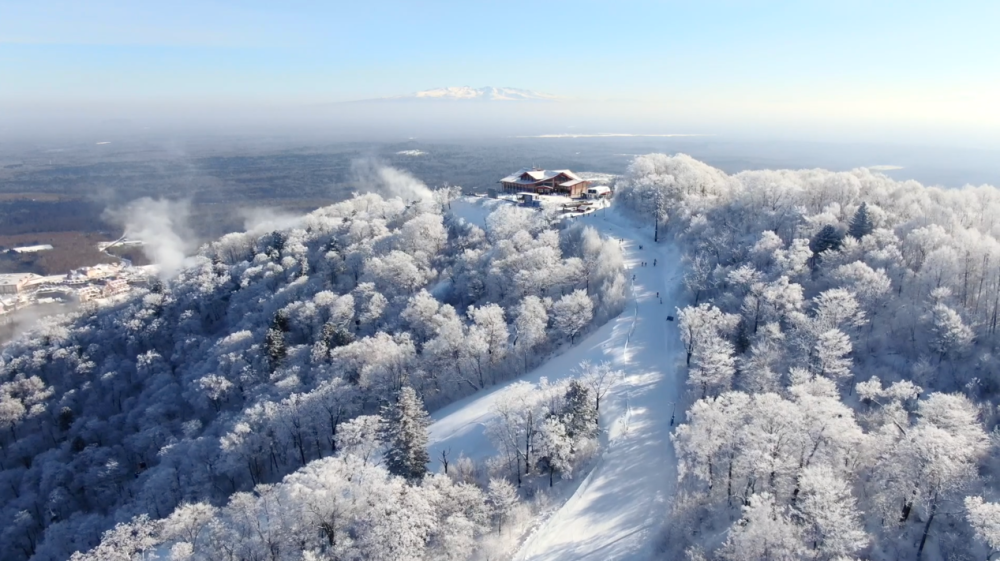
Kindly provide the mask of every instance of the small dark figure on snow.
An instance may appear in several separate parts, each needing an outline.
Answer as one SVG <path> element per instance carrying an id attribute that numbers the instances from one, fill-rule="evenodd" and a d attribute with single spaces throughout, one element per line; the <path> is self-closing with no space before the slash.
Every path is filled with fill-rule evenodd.
<path id="1" fill-rule="evenodd" d="M 656 266 L 657 261 L 658 260 L 654 259 L 653 266 Z"/>

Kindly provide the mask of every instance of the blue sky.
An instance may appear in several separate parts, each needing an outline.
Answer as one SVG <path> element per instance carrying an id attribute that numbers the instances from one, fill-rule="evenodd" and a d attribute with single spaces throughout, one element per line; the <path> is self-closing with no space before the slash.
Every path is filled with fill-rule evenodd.
<path id="1" fill-rule="evenodd" d="M 452 85 L 519 87 L 584 99 L 685 107 L 696 113 L 793 120 L 836 120 L 846 115 L 916 126 L 982 127 L 1000 125 L 996 96 L 1000 96 L 1000 2 L 752 1 L 650 2 L 623 0 L 530 2 L 362 1 L 340 2 L 105 1 L 69 2 L 0 0 L 0 102 L 56 105 L 97 102 L 300 104 L 368 98 Z"/>

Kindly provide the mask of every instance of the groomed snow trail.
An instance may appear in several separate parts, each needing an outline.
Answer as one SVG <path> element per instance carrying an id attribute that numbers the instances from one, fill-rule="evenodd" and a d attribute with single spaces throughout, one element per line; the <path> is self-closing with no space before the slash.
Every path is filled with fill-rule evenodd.
<path id="1" fill-rule="evenodd" d="M 631 291 L 625 311 L 574 346 L 518 379 L 535 382 L 544 377 L 554 381 L 575 375 L 573 371 L 582 360 L 609 361 L 625 374 L 602 401 L 601 422 L 607 433 L 607 445 L 587 472 L 577 474 L 583 481 L 562 481 L 563 486 L 578 485 L 572 495 L 528 536 L 514 558 L 520 561 L 598 559 L 602 560 L 647 559 L 664 517 L 676 482 L 676 462 L 669 434 L 681 382 L 676 375 L 678 362 L 683 356 L 676 323 L 665 320 L 683 302 L 681 254 L 672 244 L 653 244 L 652 232 L 620 217 L 613 208 L 579 219 L 612 238 L 621 239 L 628 268 Z M 480 461 L 496 453 L 483 431 L 492 416 L 490 407 L 509 383 L 475 395 L 436 412 L 430 431 L 431 470 L 438 470 L 441 451 L 448 451 L 449 462 L 457 458 L 460 453 Z"/>

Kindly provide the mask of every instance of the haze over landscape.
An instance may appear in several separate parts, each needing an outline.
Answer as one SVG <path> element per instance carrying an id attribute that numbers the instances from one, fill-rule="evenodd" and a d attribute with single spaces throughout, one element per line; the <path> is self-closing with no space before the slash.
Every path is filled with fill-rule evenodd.
<path id="1" fill-rule="evenodd" d="M 1000 4 L 993 2 L 578 1 L 430 2 L 204 1 L 150 2 L 0 2 L 0 561 L 441 560 L 928 561 L 994 559 L 1000 546 L 1000 161 Z"/>

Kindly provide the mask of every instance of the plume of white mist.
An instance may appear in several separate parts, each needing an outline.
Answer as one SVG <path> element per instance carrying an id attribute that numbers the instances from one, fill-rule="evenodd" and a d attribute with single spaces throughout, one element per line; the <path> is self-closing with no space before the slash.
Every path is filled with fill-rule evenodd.
<path id="1" fill-rule="evenodd" d="M 407 171 L 383 165 L 372 159 L 363 159 L 352 162 L 353 181 L 360 191 L 374 192 L 387 197 L 398 197 L 407 202 L 422 201 L 433 201 L 433 192 L 421 181 Z"/>
<path id="2" fill-rule="evenodd" d="M 244 221 L 244 229 L 247 233 L 256 234 L 261 234 L 277 230 L 283 230 L 298 227 L 302 222 L 303 216 L 266 208 L 243 208 L 239 213 Z"/>
<path id="3" fill-rule="evenodd" d="M 157 267 L 159 276 L 164 279 L 172 278 L 181 270 L 187 257 L 197 246 L 196 239 L 189 225 L 190 211 L 190 200 L 153 199 L 145 197 L 132 201 L 123 207 L 105 211 L 105 217 L 111 221 L 123 226 L 127 238 L 143 242 L 142 251 Z"/>

